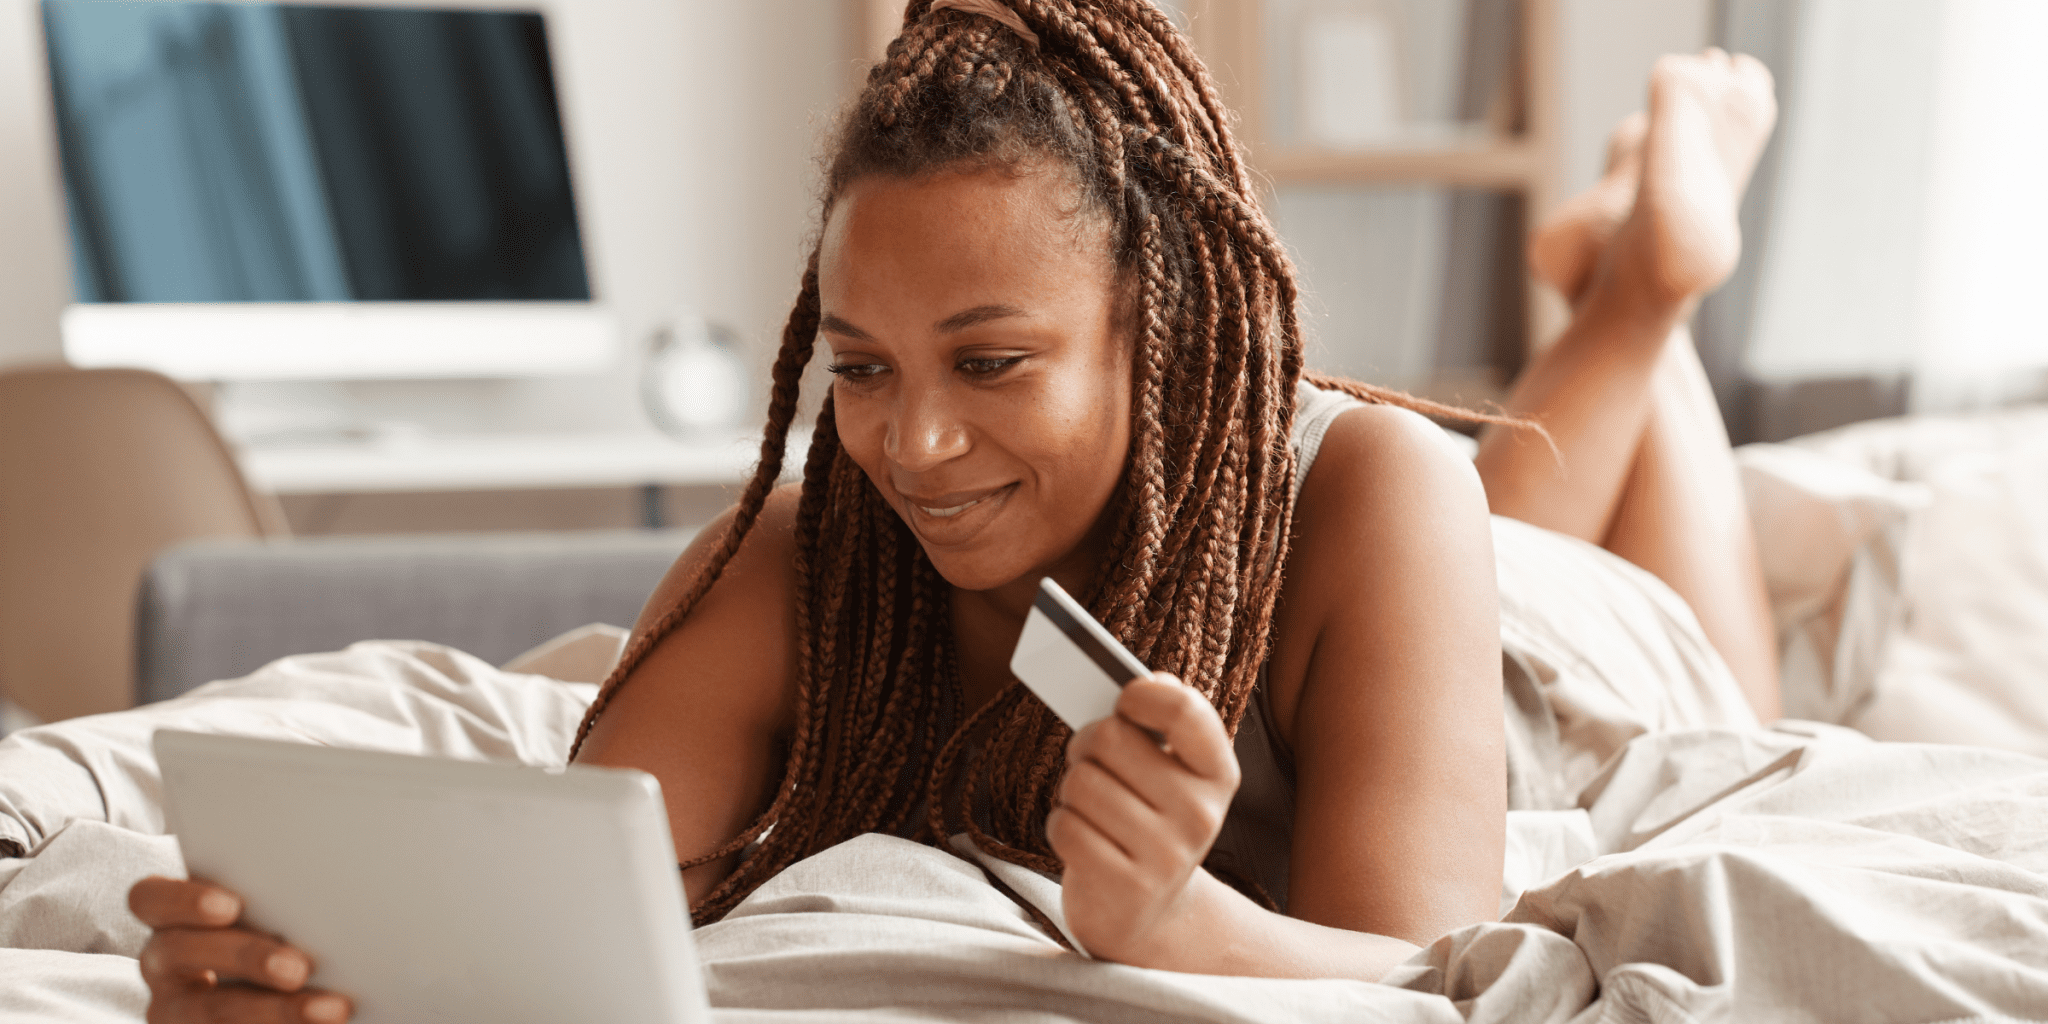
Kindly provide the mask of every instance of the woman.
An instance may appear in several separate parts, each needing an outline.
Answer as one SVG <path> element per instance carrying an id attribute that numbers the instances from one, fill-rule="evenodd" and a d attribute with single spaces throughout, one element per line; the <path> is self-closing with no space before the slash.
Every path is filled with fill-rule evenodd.
<path id="1" fill-rule="evenodd" d="M 1536 266 L 1577 301 L 1573 326 L 1518 383 L 1506 423 L 1540 423 L 1556 447 L 1498 428 L 1472 463 L 1414 410 L 1469 416 L 1369 386 L 1302 376 L 1294 272 L 1268 222 L 1205 71 L 1171 23 L 1143 0 L 912 0 L 903 32 L 845 117 L 833 144 L 819 239 L 782 340 L 761 467 L 737 507 L 699 537 L 649 602 L 623 660 L 584 723 L 577 760 L 646 769 L 662 780 L 687 891 L 699 921 L 716 918 L 789 863 L 870 830 L 935 841 L 963 831 L 996 856 L 1062 875 L 1066 923 L 1093 956 L 1176 971 L 1375 979 L 1437 934 L 1494 916 L 1505 839 L 1501 653 L 1489 501 L 1494 511 L 1598 543 L 1660 575 L 1689 602 L 1763 714 L 1775 709 L 1775 667 L 1754 557 L 1719 422 L 1679 324 L 1736 260 L 1734 204 L 1772 118 L 1767 73 L 1718 52 L 1659 64 L 1646 131 L 1619 135 L 1611 175 L 1536 242 Z M 305 990 L 305 954 L 233 927 L 240 901 L 211 885 L 151 879 L 130 900 L 156 933 L 143 960 L 156 1018 L 342 1020 L 346 1000 Z M 1078 596 L 1158 674 L 1126 688 L 1115 716 L 1071 735 L 1005 668 L 1038 579 L 1048 574 Z M 1230 831 L 1248 741 L 1293 780 L 1279 872 L 1204 861 Z M 774 489 L 803 371 L 822 342 L 834 376 L 799 487 Z"/>

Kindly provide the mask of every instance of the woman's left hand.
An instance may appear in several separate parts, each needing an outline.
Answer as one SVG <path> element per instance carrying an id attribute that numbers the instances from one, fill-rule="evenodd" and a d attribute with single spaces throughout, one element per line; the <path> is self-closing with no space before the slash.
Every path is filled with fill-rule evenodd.
<path id="1" fill-rule="evenodd" d="M 1239 767 L 1219 714 L 1200 694 L 1166 673 L 1128 683 L 1117 703 L 1117 714 L 1079 730 L 1067 745 L 1067 770 L 1046 825 L 1050 845 L 1064 862 L 1063 906 L 1069 929 L 1092 956 L 1151 967 L 1169 959 L 1173 935 L 1200 913 L 1197 905 L 1210 888 L 1198 885 L 1200 866 L 1220 830 L 1240 778 Z"/>

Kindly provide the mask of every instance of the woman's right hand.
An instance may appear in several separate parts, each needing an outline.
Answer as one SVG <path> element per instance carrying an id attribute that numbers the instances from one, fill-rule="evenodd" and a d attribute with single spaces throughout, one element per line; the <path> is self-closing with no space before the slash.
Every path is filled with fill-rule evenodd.
<path id="1" fill-rule="evenodd" d="M 129 895 L 130 909 L 154 933 L 140 956 L 141 973 L 152 994 L 146 1019 L 152 1024 L 187 1021 L 242 1022 L 260 1024 L 339 1024 L 350 1017 L 353 1007 L 344 996 L 304 987 L 314 967 L 309 956 L 271 936 L 235 926 L 242 914 L 243 902 L 235 893 L 208 883 L 150 876 L 135 884 Z"/>

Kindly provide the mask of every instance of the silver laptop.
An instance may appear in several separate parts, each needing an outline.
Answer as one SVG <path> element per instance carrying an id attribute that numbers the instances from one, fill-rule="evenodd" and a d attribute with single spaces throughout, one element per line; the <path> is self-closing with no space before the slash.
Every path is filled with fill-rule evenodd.
<path id="1" fill-rule="evenodd" d="M 219 882 L 244 896 L 248 924 L 286 939 L 315 958 L 311 984 L 353 997 L 361 1024 L 605 1021 L 621 1024 L 698 1024 L 711 1018 L 658 783 L 643 772 L 585 767 L 555 770 L 341 749 L 162 729 L 153 739 L 165 786 L 165 810 L 191 876 Z"/>

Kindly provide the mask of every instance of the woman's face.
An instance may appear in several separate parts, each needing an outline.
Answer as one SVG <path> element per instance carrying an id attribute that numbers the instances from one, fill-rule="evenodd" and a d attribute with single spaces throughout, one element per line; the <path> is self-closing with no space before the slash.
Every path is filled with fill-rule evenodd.
<path id="1" fill-rule="evenodd" d="M 1131 347 L 1117 323 L 1116 278 L 1102 222 L 1080 211 L 1075 186 L 1057 171 L 946 172 L 912 179 L 869 175 L 844 188 L 826 225 L 820 251 L 821 337 L 831 350 L 837 427 L 845 449 L 916 535 L 939 572 L 954 586 L 981 592 L 1047 574 L 1084 579 L 1104 542 L 1100 523 L 1123 472 L 1129 441 Z"/>

